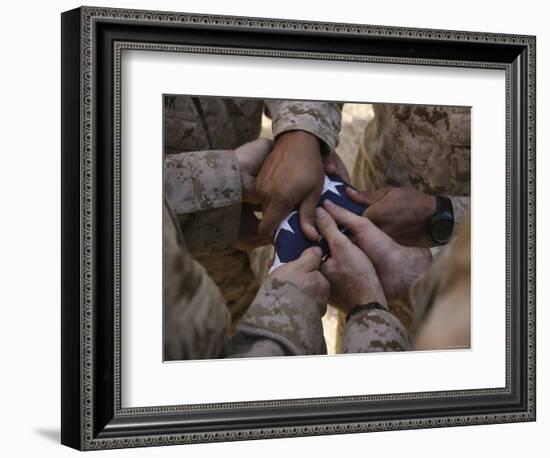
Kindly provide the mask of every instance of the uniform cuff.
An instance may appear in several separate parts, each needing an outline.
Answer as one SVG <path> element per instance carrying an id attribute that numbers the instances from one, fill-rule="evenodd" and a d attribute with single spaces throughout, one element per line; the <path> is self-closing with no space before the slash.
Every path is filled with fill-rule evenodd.
<path id="1" fill-rule="evenodd" d="M 299 355 L 327 354 L 320 314 L 317 306 L 311 298 L 291 283 L 285 282 L 270 277 L 265 280 L 249 310 L 243 318 L 238 331 L 257 336 L 262 339 L 270 339 L 275 341 L 285 348 L 288 354 Z"/>
<path id="2" fill-rule="evenodd" d="M 387 311 L 378 309 L 371 309 L 362 311 L 350 317 L 344 329 L 343 350 L 344 353 L 359 353 L 380 352 L 403 351 L 410 350 L 412 346 L 410 337 L 397 317 Z"/>
<path id="3" fill-rule="evenodd" d="M 294 130 L 300 130 L 308 132 L 315 136 L 320 140 L 321 146 L 321 151 L 326 154 L 334 151 L 338 143 L 338 137 L 341 125 L 341 109 L 337 104 L 325 102 L 305 102 L 283 101 L 274 101 L 268 104 L 268 108 L 272 117 L 272 122 L 273 136 L 276 137 L 282 133 Z"/>

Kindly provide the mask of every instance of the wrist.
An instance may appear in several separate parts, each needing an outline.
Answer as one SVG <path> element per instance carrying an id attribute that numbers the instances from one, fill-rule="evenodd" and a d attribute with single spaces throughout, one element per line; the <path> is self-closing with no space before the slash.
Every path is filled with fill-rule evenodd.
<path id="1" fill-rule="evenodd" d="M 321 142 L 317 136 L 307 131 L 303 130 L 295 129 L 297 130 L 290 130 L 280 133 L 276 139 L 276 143 L 283 142 L 295 142 L 299 143 L 301 149 L 305 152 L 314 152 L 320 154 L 321 152 Z"/>
<path id="2" fill-rule="evenodd" d="M 425 194 L 424 195 L 422 206 L 422 214 L 424 215 L 424 219 L 427 226 L 431 219 L 437 211 L 437 200 L 436 196 Z"/>
<path id="3" fill-rule="evenodd" d="M 383 307 L 387 309 L 387 300 L 381 284 L 371 286 L 368 290 L 367 290 L 353 297 L 348 303 L 346 309 L 348 314 L 354 307 L 363 304 L 373 303 L 378 303 Z"/>

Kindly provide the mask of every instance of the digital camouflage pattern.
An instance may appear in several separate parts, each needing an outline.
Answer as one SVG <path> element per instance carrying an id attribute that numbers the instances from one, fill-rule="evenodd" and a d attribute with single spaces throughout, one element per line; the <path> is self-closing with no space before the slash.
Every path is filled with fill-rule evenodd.
<path id="1" fill-rule="evenodd" d="M 253 303 L 239 324 L 237 331 L 228 349 L 231 357 L 306 355 L 326 354 L 327 350 L 323 334 L 321 316 L 318 308 L 314 301 L 297 287 L 290 283 L 281 281 L 275 278 L 268 278 L 264 282 Z"/>
<path id="2" fill-rule="evenodd" d="M 470 179 L 471 111 L 469 107 L 422 106 L 377 104 L 373 105 L 374 117 L 365 130 L 354 168 L 352 182 L 359 189 L 374 190 L 384 186 L 409 186 L 428 194 L 442 194 L 450 197 L 453 204 L 457 231 L 464 216 L 469 211 Z"/>
<path id="3" fill-rule="evenodd" d="M 239 98 L 193 97 L 167 94 L 164 98 L 164 130 L 165 152 L 168 157 L 176 154 L 208 150 L 232 150 L 258 137 L 261 129 L 261 118 L 264 111 L 271 117 L 274 137 L 284 132 L 297 129 L 308 131 L 320 139 L 324 151 L 333 151 L 337 145 L 340 126 L 341 107 L 335 103 L 280 100 L 264 100 Z M 233 237 L 225 237 L 218 241 L 212 237 L 212 232 L 238 227 L 238 219 L 233 208 L 229 208 L 223 219 L 230 220 L 233 216 L 233 225 L 223 226 L 207 213 L 200 216 L 192 215 L 185 211 L 184 215 L 176 213 L 179 221 L 183 227 L 194 227 L 185 236 L 198 251 L 193 253 L 196 260 L 202 264 L 221 290 L 231 311 L 233 325 L 240 318 L 257 293 L 259 284 L 253 272 L 248 254 L 222 245 Z M 201 238 L 216 244 L 212 248 L 219 252 L 214 255 L 206 253 L 208 246 L 200 242 Z M 221 179 L 223 167 L 217 175 Z"/>
<path id="4" fill-rule="evenodd" d="M 344 328 L 343 339 L 343 353 L 349 353 L 384 352 L 411 350 L 412 346 L 410 335 L 397 317 L 393 314 L 385 310 L 375 309 L 362 311 L 352 316 L 346 324 Z"/>
<path id="5" fill-rule="evenodd" d="M 232 150 L 224 150 L 216 151 L 208 150 L 175 154 L 166 156 L 164 169 L 165 195 L 168 203 L 176 215 L 190 252 L 193 256 L 217 253 L 232 252 L 237 239 L 241 214 L 242 186 L 235 154 Z"/>
<path id="6" fill-rule="evenodd" d="M 234 149 L 257 138 L 261 129 L 261 118 L 264 111 L 272 120 L 273 135 L 275 139 L 281 133 L 293 130 L 303 130 L 311 133 L 320 139 L 326 152 L 332 151 L 336 148 L 341 124 L 341 107 L 337 103 L 288 100 L 270 100 L 235 98 L 201 97 L 192 97 L 176 95 L 170 95 L 164 97 L 165 149 L 167 153 L 216 149 Z"/>

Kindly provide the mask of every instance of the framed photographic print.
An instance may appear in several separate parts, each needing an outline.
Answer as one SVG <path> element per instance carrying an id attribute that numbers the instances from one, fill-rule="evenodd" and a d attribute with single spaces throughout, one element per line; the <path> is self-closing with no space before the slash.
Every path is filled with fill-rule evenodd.
<path id="1" fill-rule="evenodd" d="M 535 420 L 535 37 L 528 36 L 83 7 L 62 14 L 62 444 L 83 450 L 527 421 Z"/>

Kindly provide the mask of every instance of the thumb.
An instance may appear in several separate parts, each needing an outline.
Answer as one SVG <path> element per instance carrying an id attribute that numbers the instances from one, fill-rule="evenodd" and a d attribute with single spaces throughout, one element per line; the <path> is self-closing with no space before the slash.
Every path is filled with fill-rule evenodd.
<path id="1" fill-rule="evenodd" d="M 332 255 L 336 254 L 344 247 L 345 247 L 352 242 L 339 230 L 334 219 L 323 208 L 319 207 L 316 210 L 316 218 L 317 226 L 322 235 L 327 241 Z"/>
<path id="2" fill-rule="evenodd" d="M 305 235 L 309 240 L 313 241 L 317 241 L 319 238 L 319 234 L 314 224 L 315 220 L 315 209 L 319 200 L 320 195 L 317 195 L 317 193 L 311 193 L 301 202 L 299 209 L 299 215 L 300 225 Z"/>

